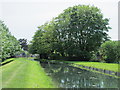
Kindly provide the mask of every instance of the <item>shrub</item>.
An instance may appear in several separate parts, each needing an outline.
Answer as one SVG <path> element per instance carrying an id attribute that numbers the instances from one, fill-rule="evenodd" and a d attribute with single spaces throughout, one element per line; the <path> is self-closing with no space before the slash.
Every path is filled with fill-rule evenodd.
<path id="1" fill-rule="evenodd" d="M 101 45 L 99 52 L 100 50 L 100 54 L 105 61 L 109 63 L 119 63 L 120 61 L 120 44 L 119 43 L 120 41 L 108 41 L 104 43 Z"/>

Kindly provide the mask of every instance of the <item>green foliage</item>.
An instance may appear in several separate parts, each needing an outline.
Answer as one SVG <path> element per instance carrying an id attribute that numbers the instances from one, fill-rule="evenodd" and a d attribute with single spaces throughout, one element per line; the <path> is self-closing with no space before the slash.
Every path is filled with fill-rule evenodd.
<path id="1" fill-rule="evenodd" d="M 101 45 L 100 52 L 101 57 L 102 55 L 102 59 L 103 59 L 107 62 L 116 63 L 120 63 L 120 43 L 119 45 L 120 41 L 108 41 L 104 43 Z"/>
<path id="2" fill-rule="evenodd" d="M 107 40 L 108 40 L 108 36 L 106 32 L 108 32 L 108 28 L 109 30 L 110 28 L 108 25 L 108 21 L 110 21 L 106 18 L 104 19 L 102 14 L 98 8 L 93 6 L 79 5 L 78 6 L 70 7 L 64 10 L 63 14 L 62 12 L 58 17 L 51 19 L 53 20 L 49 22 L 37 28 L 39 28 L 39 29 L 35 34 L 32 41 L 30 48 L 31 53 L 42 54 L 47 57 L 59 55 L 59 57 L 64 57 L 68 59 L 83 60 L 90 60 L 92 52 L 98 49 L 101 44 Z"/>
<path id="3" fill-rule="evenodd" d="M 48 57 L 48 53 L 51 53 L 52 52 L 52 48 L 53 44 L 52 42 L 55 42 L 52 40 L 54 40 L 52 28 L 52 27 L 53 26 L 48 23 L 46 23 L 46 24 L 39 27 L 38 26 L 39 29 L 35 34 L 31 43 L 33 44 L 29 45 L 29 52 L 33 54 L 40 54 L 41 58 L 47 58 Z"/>
<path id="4" fill-rule="evenodd" d="M 21 47 L 24 51 L 28 51 L 27 39 L 23 39 L 25 38 L 17 40 L 20 42 Z"/>
<path id="5" fill-rule="evenodd" d="M 19 43 L 15 37 L 11 35 L 8 29 L 5 24 L 1 21 L 0 22 L 0 59 L 5 59 L 9 57 L 12 57 L 18 54 L 19 54 L 19 53 L 21 49 L 20 45 L 19 44 Z"/>
<path id="6" fill-rule="evenodd" d="M 92 56 L 90 61 L 98 62 L 102 61 L 100 62 L 105 62 L 101 60 L 100 59 L 99 51 L 95 51 L 97 52 L 92 52 Z"/>

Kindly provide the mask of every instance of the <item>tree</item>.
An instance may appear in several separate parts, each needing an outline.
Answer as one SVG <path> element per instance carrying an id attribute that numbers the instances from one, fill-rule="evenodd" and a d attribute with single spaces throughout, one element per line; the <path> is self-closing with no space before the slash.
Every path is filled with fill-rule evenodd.
<path id="1" fill-rule="evenodd" d="M 7 27 L 3 22 L 3 21 L 0 20 L 0 53 L 1 51 L 0 55 L 0 59 L 4 60 L 5 59 L 10 57 L 14 57 L 16 55 L 20 53 L 21 49 L 20 45 L 19 44 L 19 43 L 15 37 L 10 34 L 12 33 L 10 33 L 8 28 Z"/>
<path id="2" fill-rule="evenodd" d="M 100 50 L 100 54 L 104 60 L 108 63 L 120 63 L 120 43 L 119 45 L 120 41 L 108 41 L 104 43 L 101 45 L 99 52 Z"/>
<path id="3" fill-rule="evenodd" d="M 21 47 L 24 51 L 28 51 L 27 39 L 23 39 L 25 38 L 17 40 L 20 42 Z"/>
<path id="4" fill-rule="evenodd" d="M 108 35 L 107 33 L 110 28 L 108 25 L 109 20 L 107 18 L 103 18 L 103 16 L 99 9 L 96 7 L 87 5 L 78 5 L 76 6 L 70 7 L 64 10 L 63 14 L 62 12 L 58 17 L 52 19 L 49 23 L 42 25 L 39 31 L 35 33 L 35 36 L 37 36 L 37 39 L 33 38 L 33 42 L 37 45 L 36 49 L 39 53 L 43 51 L 44 52 L 49 53 L 45 50 L 50 51 L 48 52 L 52 51 L 51 54 L 57 54 L 60 56 L 65 57 L 69 59 L 78 60 L 90 60 L 92 52 L 97 50 L 100 46 L 101 44 L 107 40 L 110 40 L 108 39 Z M 39 34 L 37 33 L 40 32 Z M 47 42 L 48 41 L 50 42 Z M 38 51 L 39 50 L 41 51 Z"/>
<path id="5" fill-rule="evenodd" d="M 108 22 L 109 20 L 105 18 L 104 20 L 103 17 L 103 16 L 99 9 L 96 7 L 92 6 L 78 5 L 79 6 L 70 7 L 67 9 L 54 20 L 58 23 L 56 23 L 56 28 L 57 36 L 56 36 L 63 50 L 59 50 L 58 52 L 64 53 L 64 56 L 67 56 L 71 58 L 73 57 L 74 58 L 85 60 L 89 60 L 91 56 L 91 52 L 97 50 L 97 49 L 101 44 L 107 40 L 108 40 L 108 36 L 106 32 L 111 28 L 108 26 Z"/>
<path id="6" fill-rule="evenodd" d="M 39 29 L 35 34 L 31 43 L 32 43 L 29 47 L 29 52 L 33 54 L 39 54 L 40 58 L 46 58 L 47 59 L 49 55 L 52 51 L 52 45 L 53 47 L 52 43 L 54 39 L 55 38 L 51 35 L 53 35 L 52 26 L 51 24 L 47 23 L 37 28 Z"/>

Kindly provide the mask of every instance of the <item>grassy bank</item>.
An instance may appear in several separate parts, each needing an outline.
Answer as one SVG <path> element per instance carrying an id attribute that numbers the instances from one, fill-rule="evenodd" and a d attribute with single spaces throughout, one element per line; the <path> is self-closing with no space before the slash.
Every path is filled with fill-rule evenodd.
<path id="1" fill-rule="evenodd" d="M 2 88 L 55 88 L 55 87 L 54 83 L 53 83 L 51 78 L 47 76 L 43 69 L 39 64 L 39 63 L 35 61 L 31 61 L 24 58 L 15 58 L 17 59 L 13 59 L 15 60 L 1 67 L 0 68 L 1 70 L 2 68 L 2 72 L 0 72 L 0 75 L 2 75 Z"/>
<path id="2" fill-rule="evenodd" d="M 48 60 L 46 61 L 53 62 L 62 62 L 76 65 L 80 65 L 87 66 L 91 67 L 96 68 L 107 70 L 118 72 L 120 72 L 120 68 L 119 70 L 120 66 L 120 64 L 110 63 L 94 62 L 90 62 L 78 61 L 72 61 L 58 60 Z M 44 62 L 47 60 L 42 60 Z"/>
<path id="3" fill-rule="evenodd" d="M 76 67 L 87 70 L 100 73 L 111 76 L 118 78 L 120 78 L 120 77 L 115 75 L 116 73 L 114 72 L 116 72 L 120 73 L 120 68 L 119 70 L 120 65 L 118 64 L 113 63 L 109 63 L 95 62 L 90 62 L 76 61 L 72 61 L 58 60 L 48 60 L 47 61 L 55 63 L 56 62 L 60 62 L 67 63 L 71 66 Z M 85 66 L 95 68 L 97 69 L 97 71 L 95 70 L 89 69 L 82 66 Z M 107 70 L 109 71 L 113 71 L 113 72 L 108 74 L 107 72 L 106 74 Z M 47 60 L 41 60 L 44 62 Z M 98 71 L 98 69 L 101 70 L 103 71 Z"/>
<path id="4" fill-rule="evenodd" d="M 107 63 L 95 62 L 80 62 L 76 61 L 78 62 L 72 61 L 64 61 L 67 63 L 73 63 L 74 64 L 87 66 L 101 69 L 113 71 L 118 72 L 120 72 L 120 70 L 117 68 L 120 67 L 120 65 L 118 64 L 111 63 Z"/>

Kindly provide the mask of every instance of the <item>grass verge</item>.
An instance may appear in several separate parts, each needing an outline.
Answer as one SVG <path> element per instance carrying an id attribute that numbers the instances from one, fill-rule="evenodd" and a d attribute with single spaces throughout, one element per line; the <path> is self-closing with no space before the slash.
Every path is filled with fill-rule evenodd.
<path id="1" fill-rule="evenodd" d="M 118 78 L 120 78 L 119 76 L 113 75 L 116 73 L 112 73 L 112 75 L 110 74 L 105 73 L 98 71 L 92 70 L 82 67 L 82 66 L 86 66 L 100 69 L 112 71 L 116 72 L 120 72 L 119 69 L 120 65 L 118 64 L 113 63 L 109 63 L 95 62 L 90 62 L 76 61 L 71 61 L 57 60 L 49 60 L 47 61 L 54 62 L 62 62 L 67 63 L 72 66 L 75 67 L 87 70 L 94 72 L 100 73 L 111 76 Z M 83 65 L 81 66 L 80 66 L 78 65 Z M 44 61 L 45 61 L 45 60 L 44 59 Z"/>
<path id="2" fill-rule="evenodd" d="M 1 70 L 2 68 L 2 72 L 0 72 L 1 75 L 2 73 L 2 88 L 55 88 L 55 87 L 54 83 L 53 83 L 51 78 L 47 76 L 43 69 L 38 62 L 34 61 L 27 60 L 26 58 L 18 58 L 14 59 L 14 61 L 5 65 L 1 67 L 0 68 Z"/>
<path id="3" fill-rule="evenodd" d="M 68 61 L 64 61 L 67 63 L 73 63 L 74 64 L 87 66 L 101 69 L 113 71 L 118 72 L 120 72 L 118 69 L 119 66 L 120 68 L 120 65 L 118 64 L 108 63 L 94 62 L 82 62 Z"/>
<path id="4" fill-rule="evenodd" d="M 118 78 L 120 78 L 120 77 L 116 76 L 117 75 L 112 75 L 105 73 L 93 70 L 88 69 L 80 66 L 78 66 L 75 64 L 71 64 L 71 66 L 83 69 L 94 72 L 99 73 L 113 77 Z"/>
<path id="5" fill-rule="evenodd" d="M 77 61 L 71 61 L 57 60 L 42 60 L 43 62 L 47 61 L 52 62 L 62 62 L 72 64 L 80 65 L 87 66 L 91 67 L 96 68 L 107 70 L 118 72 L 120 72 L 120 68 L 119 70 L 120 64 L 110 63 L 96 62 L 91 62 Z"/>

